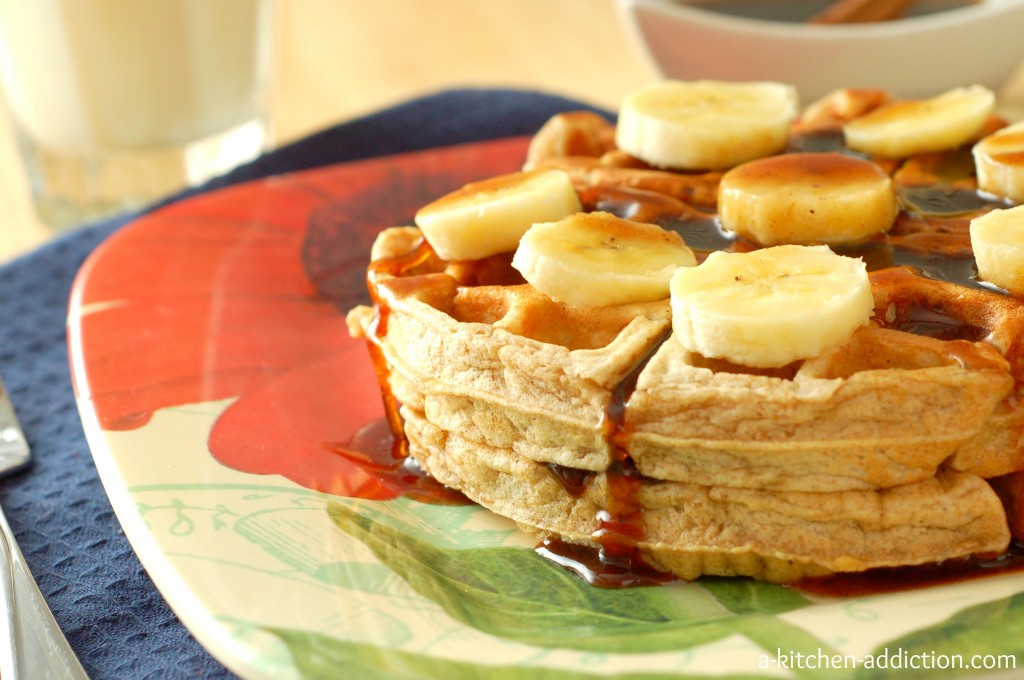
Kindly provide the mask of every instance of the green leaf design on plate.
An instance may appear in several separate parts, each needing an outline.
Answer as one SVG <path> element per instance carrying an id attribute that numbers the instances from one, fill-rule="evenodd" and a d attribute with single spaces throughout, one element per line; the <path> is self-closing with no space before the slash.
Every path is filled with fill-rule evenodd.
<path id="1" fill-rule="evenodd" d="M 386 521 L 387 513 L 372 513 L 366 505 L 351 506 L 333 501 L 327 509 L 336 526 L 365 544 L 384 563 L 401 576 L 417 592 L 442 606 L 455 619 L 487 633 L 538 646 L 609 652 L 647 652 L 684 649 L 718 640 L 740 631 L 768 650 L 782 649 L 815 651 L 823 645 L 814 637 L 770 615 L 808 605 L 806 597 L 784 588 L 737 579 L 718 579 L 697 583 L 617 590 L 596 588 L 522 547 L 448 548 L 426 542 L 400 523 Z"/>
<path id="2" fill-rule="evenodd" d="M 699 581 L 702 587 L 712 592 L 719 603 L 730 611 L 737 614 L 769 614 L 780 613 L 800 608 L 808 603 L 807 599 L 796 591 L 771 584 L 742 578 L 728 578 L 706 577 Z"/>
<path id="3" fill-rule="evenodd" d="M 361 680 L 422 680 L 426 679 L 459 680 L 562 680 L 625 679 L 659 680 L 680 677 L 679 673 L 631 672 L 626 676 L 601 672 L 588 673 L 580 670 L 539 666 L 505 665 L 485 666 L 462 661 L 369 645 L 343 641 L 330 637 L 294 630 L 269 628 L 265 630 L 282 640 L 289 650 L 302 677 L 310 679 L 357 678 Z M 752 675 L 728 675 L 728 680 L 753 680 L 764 676 Z M 692 680 L 722 680 L 724 676 L 699 676 L 686 674 Z"/>
<path id="4" fill-rule="evenodd" d="M 958 668 L 951 666 L 945 669 L 935 667 L 939 657 L 950 659 L 957 656 L 969 666 L 974 656 L 997 663 L 1000 656 L 1013 657 L 1003 661 L 1002 669 L 994 668 L 988 672 L 997 672 L 1018 669 L 1024 670 L 1024 593 L 970 607 L 955 614 L 942 623 L 916 631 L 887 643 L 875 650 L 872 656 L 877 658 L 883 655 L 890 659 L 890 668 L 860 668 L 856 678 L 861 680 L 933 678 L 939 675 L 943 678 L 978 677 L 986 669 Z M 907 668 L 912 657 L 916 657 L 919 666 L 929 663 L 931 668 Z M 901 659 L 901 668 L 891 668 L 893 658 Z"/>

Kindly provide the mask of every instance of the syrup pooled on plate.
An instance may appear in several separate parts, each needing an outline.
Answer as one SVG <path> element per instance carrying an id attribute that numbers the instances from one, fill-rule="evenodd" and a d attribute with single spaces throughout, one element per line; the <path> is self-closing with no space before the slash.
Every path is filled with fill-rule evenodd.
<path id="1" fill-rule="evenodd" d="M 1024 571 L 1024 546 L 1014 542 L 1007 551 L 1001 555 L 988 557 L 982 556 L 911 567 L 881 568 L 861 572 L 839 573 L 818 577 L 807 578 L 794 583 L 790 587 L 809 594 L 827 597 L 844 598 L 883 594 L 950 584 Z"/>
<path id="2" fill-rule="evenodd" d="M 567 542 L 557 538 L 546 538 L 537 546 L 536 551 L 542 557 L 563 568 L 574 573 L 595 587 L 608 588 L 622 588 L 660 585 L 675 580 L 675 576 L 653 569 L 631 550 L 625 555 L 625 559 L 613 549 L 603 548 L 597 549 L 593 547 Z"/>
<path id="3" fill-rule="evenodd" d="M 385 417 L 365 424 L 349 444 L 333 447 L 333 452 L 356 463 L 364 473 L 377 477 L 382 485 L 395 491 L 398 495 L 422 502 L 438 505 L 461 505 L 469 503 L 465 496 L 456 490 L 443 486 L 424 472 L 415 459 L 410 456 L 395 454 L 403 449 L 394 435 L 389 419 Z"/>

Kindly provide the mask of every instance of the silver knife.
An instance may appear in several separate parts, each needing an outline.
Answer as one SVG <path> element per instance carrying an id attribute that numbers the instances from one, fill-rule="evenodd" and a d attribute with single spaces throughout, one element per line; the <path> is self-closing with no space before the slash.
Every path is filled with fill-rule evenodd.
<path id="1" fill-rule="evenodd" d="M 5 517 L 0 508 L 0 589 L 5 612 L 0 617 L 0 678 L 7 680 L 61 679 L 80 680 L 88 677 L 56 622 L 26 564 Z M 25 468 L 31 460 L 30 450 L 3 383 L 0 378 L 0 477 Z"/>
<path id="2" fill-rule="evenodd" d="M 30 461 L 31 454 L 26 440 L 1 377 L 0 380 L 0 477 L 19 471 L 26 467 Z"/>

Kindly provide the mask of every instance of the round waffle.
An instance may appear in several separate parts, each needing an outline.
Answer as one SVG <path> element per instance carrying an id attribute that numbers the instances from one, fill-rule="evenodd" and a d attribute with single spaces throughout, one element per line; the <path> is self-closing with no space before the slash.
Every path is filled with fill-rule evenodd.
<path id="1" fill-rule="evenodd" d="M 414 226 L 384 229 L 374 246 L 368 279 L 376 305 L 354 309 L 348 317 L 351 333 L 369 338 L 386 392 L 400 408 L 391 421 L 420 465 L 435 478 L 540 537 L 635 555 L 656 568 L 689 579 L 702 575 L 741 575 L 784 584 L 811 575 L 926 563 L 1005 551 L 1011 539 L 1007 514 L 1015 518 L 1014 504 L 1004 505 L 988 480 L 1013 478 L 1024 467 L 1023 408 L 1019 404 L 1024 305 L 1003 293 L 934 276 L 971 270 L 963 239 L 969 216 L 993 207 L 984 201 L 953 212 L 915 209 L 930 186 L 977 197 L 969 177 L 940 176 L 962 151 L 900 162 L 879 161 L 901 189 L 902 212 L 891 232 L 854 252 L 871 264 L 873 319 L 836 349 L 779 368 L 754 369 L 696 355 L 672 339 L 669 301 L 590 307 L 559 303 L 521 280 L 505 253 L 474 262 L 445 262 L 436 256 Z M 652 168 L 614 148 L 614 127 L 593 114 L 573 113 L 555 117 L 533 138 L 525 168 L 558 167 L 570 173 L 585 209 L 620 211 L 624 216 L 677 229 L 702 258 L 712 249 L 753 249 L 715 229 L 713 219 L 719 172 L 680 173 Z M 824 144 L 835 150 L 838 126 L 885 101 L 881 93 L 844 91 L 808 109 L 793 128 L 791 150 Z"/>

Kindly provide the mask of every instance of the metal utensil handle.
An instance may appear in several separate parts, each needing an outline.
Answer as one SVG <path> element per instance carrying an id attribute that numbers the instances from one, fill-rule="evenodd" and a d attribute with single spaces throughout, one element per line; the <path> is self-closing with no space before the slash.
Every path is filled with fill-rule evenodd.
<path id="1" fill-rule="evenodd" d="M 13 679 L 32 680 L 38 678 L 80 680 L 88 677 L 56 622 L 26 565 L 4 515 L 0 509 L 0 573 L 0 586 L 6 611 L 5 621 L 0 624 L 0 642 L 5 641 L 10 645 L 0 662 L 0 676 L 4 680 Z"/>
<path id="2" fill-rule="evenodd" d="M 0 642 L 3 646 L 0 656 L 0 678 L 18 678 L 18 672 L 16 659 L 19 645 L 17 645 L 15 620 L 16 604 L 15 594 L 12 545 L 6 530 L 0 529 L 0 577 L 0 590 L 2 590 L 2 603 L 5 615 L 0 616 Z"/>

